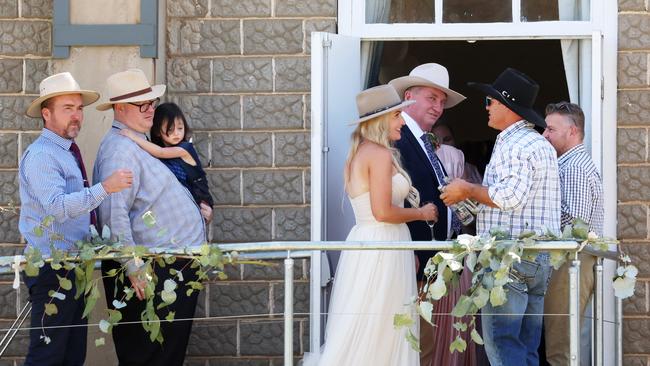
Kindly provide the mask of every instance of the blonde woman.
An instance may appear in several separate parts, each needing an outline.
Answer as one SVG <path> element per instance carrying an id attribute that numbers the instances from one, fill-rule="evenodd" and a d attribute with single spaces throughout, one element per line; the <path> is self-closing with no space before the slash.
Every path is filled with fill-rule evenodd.
<path id="1" fill-rule="evenodd" d="M 378 250 L 374 251 L 343 251 L 337 269 L 332 295 L 324 345 L 319 355 L 310 354 L 303 365 L 342 365 L 369 366 L 384 365 L 419 366 L 419 355 L 407 343 L 404 330 L 394 330 L 392 318 L 395 314 L 410 312 L 415 322 L 412 332 L 418 334 L 417 316 L 407 304 L 411 302 L 417 291 L 414 271 L 415 261 L 413 251 Z M 354 122 L 357 126 L 352 135 L 351 147 L 345 169 L 345 186 L 355 214 L 356 224 L 347 237 L 347 241 L 411 241 L 410 233 L 405 223 L 417 220 L 436 221 L 438 214 L 434 205 L 427 204 L 419 208 L 416 202 L 413 208 L 404 208 L 403 203 L 408 196 L 417 197 L 417 191 L 411 188 L 410 178 L 400 165 L 397 151 L 392 147 L 392 143 L 400 139 L 404 121 L 400 115 L 401 109 L 414 102 L 402 102 L 393 86 L 383 85 L 362 91 L 356 98 L 360 119 Z"/>

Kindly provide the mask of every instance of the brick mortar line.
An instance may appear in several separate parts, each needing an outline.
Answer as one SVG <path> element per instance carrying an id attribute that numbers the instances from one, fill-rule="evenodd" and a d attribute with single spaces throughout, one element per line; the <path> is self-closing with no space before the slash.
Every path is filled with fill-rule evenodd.
<path id="1" fill-rule="evenodd" d="M 167 19 L 182 20 L 204 21 L 211 20 L 228 20 L 232 21 L 243 20 L 332 20 L 336 21 L 338 17 L 327 16 L 323 15 L 321 16 L 317 15 L 289 16 L 283 16 L 279 17 L 271 16 L 234 16 L 230 17 L 218 16 L 190 16 L 186 17 L 178 16 L 169 16 L 168 14 Z M 21 18 L 24 19 L 47 19 L 51 20 L 51 18 Z"/>
<path id="2" fill-rule="evenodd" d="M 299 132 L 308 132 L 312 130 L 298 129 L 284 129 L 280 128 L 278 129 L 265 129 L 253 130 L 249 129 L 237 130 L 203 130 L 193 129 L 193 131 L 203 132 L 218 133 L 226 134 L 243 133 L 241 132 L 250 133 L 276 133 Z"/>
<path id="3" fill-rule="evenodd" d="M 629 86 L 631 87 L 621 87 L 617 88 L 617 92 L 628 91 L 648 91 L 650 90 L 650 86 L 638 87 L 633 87 Z"/>
<path id="4" fill-rule="evenodd" d="M 644 163 L 617 163 L 617 167 L 650 167 L 650 162 L 646 162 Z"/>
<path id="5" fill-rule="evenodd" d="M 270 168 L 268 167 L 248 167 L 244 168 L 240 167 L 233 167 L 229 168 L 217 167 L 203 168 L 207 171 L 217 172 L 224 171 L 222 172 L 233 171 L 282 171 L 286 170 L 295 171 L 300 171 L 306 169 L 311 169 L 307 166 L 302 167 L 300 166 L 293 166 L 291 167 Z"/>
<path id="6" fill-rule="evenodd" d="M 186 59 L 190 58 L 193 59 L 226 59 L 235 60 L 239 59 L 262 58 L 267 58 L 269 59 L 277 57 L 286 58 L 309 58 L 311 54 L 302 53 L 286 54 L 279 53 L 277 54 L 266 54 L 244 55 L 238 54 L 216 55 L 206 55 L 184 54 L 180 55 L 170 54 L 169 60 L 173 60 Z"/>
<path id="7" fill-rule="evenodd" d="M 19 22 L 23 23 L 32 22 L 46 22 L 52 24 L 53 22 L 52 18 L 35 18 L 37 17 L 31 18 L 20 17 L 18 18 L 2 18 L 1 17 L 0 22 Z"/>

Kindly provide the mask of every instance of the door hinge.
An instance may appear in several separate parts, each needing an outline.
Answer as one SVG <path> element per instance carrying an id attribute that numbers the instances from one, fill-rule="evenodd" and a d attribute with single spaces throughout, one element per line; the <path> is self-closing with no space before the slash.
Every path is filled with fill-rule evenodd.
<path id="1" fill-rule="evenodd" d="M 332 45 L 332 41 L 328 39 L 324 39 L 326 40 L 323 40 L 323 47 L 326 48 L 330 48 Z"/>

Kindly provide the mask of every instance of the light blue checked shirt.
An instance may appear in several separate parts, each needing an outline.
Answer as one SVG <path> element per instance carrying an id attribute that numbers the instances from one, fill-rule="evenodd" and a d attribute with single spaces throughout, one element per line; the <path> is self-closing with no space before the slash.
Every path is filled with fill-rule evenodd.
<path id="1" fill-rule="evenodd" d="M 545 138 L 533 129 L 533 124 L 522 120 L 503 130 L 497 137 L 492 155 L 484 176 L 483 185 L 488 187 L 489 197 L 499 208 L 482 205 L 477 218 L 477 233 L 482 234 L 497 226 L 510 230 L 511 237 L 516 238 L 522 231 L 532 230 L 539 234 L 544 234 L 547 228 L 556 234 L 560 234 L 560 192 L 556 151 Z"/>
<path id="2" fill-rule="evenodd" d="M 603 200 L 603 190 L 601 177 L 590 156 L 587 152 L 583 144 L 579 144 L 563 154 L 558 158 L 561 193 L 561 223 L 563 227 L 571 223 L 574 218 L 580 218 L 588 224 L 590 230 L 601 236 L 603 235 L 604 207 Z"/>
<path id="3" fill-rule="evenodd" d="M 100 183 L 96 184 L 89 188 L 85 188 L 81 172 L 74 156 L 69 149 L 73 141 L 60 136 L 48 129 L 43 129 L 40 136 L 25 150 L 19 165 L 19 181 L 21 205 L 19 224 L 19 229 L 29 246 L 38 247 L 44 255 L 50 255 L 50 234 L 60 234 L 64 239 L 51 242 L 56 248 L 67 250 L 73 247 L 76 241 L 85 239 L 89 233 L 90 211 L 96 208 L 108 195 Z M 41 237 L 34 234 L 34 230 L 49 214 L 55 218 L 52 226 L 44 229 Z"/>
<path id="4" fill-rule="evenodd" d="M 126 245 L 134 245 L 176 247 L 183 247 L 202 244 L 205 240 L 205 225 L 198 206 L 187 189 L 183 187 L 169 169 L 160 161 L 139 147 L 135 142 L 120 134 L 119 130 L 127 127 L 120 122 L 114 121 L 112 126 L 101 142 L 94 168 L 94 181 L 101 181 L 117 169 L 130 169 L 134 175 L 132 187 L 113 194 L 99 206 L 98 219 L 100 226 L 108 225 L 113 235 Z M 149 212 L 154 216 L 155 224 L 149 228 L 143 215 Z"/>

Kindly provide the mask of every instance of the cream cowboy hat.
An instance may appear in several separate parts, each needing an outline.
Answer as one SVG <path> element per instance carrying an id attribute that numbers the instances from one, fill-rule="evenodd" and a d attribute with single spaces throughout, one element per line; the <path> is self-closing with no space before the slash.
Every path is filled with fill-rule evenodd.
<path id="1" fill-rule="evenodd" d="M 41 104 L 48 99 L 59 95 L 76 94 L 80 94 L 82 97 L 82 101 L 84 106 L 91 104 L 98 100 L 100 96 L 98 92 L 87 90 L 82 90 L 77 82 L 69 72 L 64 72 L 50 76 L 41 81 L 39 88 L 40 96 L 30 104 L 26 111 L 26 115 L 30 117 L 37 118 L 41 117 Z"/>
<path id="2" fill-rule="evenodd" d="M 131 69 L 111 75 L 107 79 L 109 100 L 97 106 L 96 110 L 103 111 L 110 109 L 113 104 L 123 103 L 142 102 L 152 100 L 158 98 L 164 94 L 166 89 L 166 85 L 155 85 L 151 86 L 143 71 L 139 69 Z"/>
<path id="3" fill-rule="evenodd" d="M 416 102 L 412 100 L 406 101 L 402 101 L 397 92 L 391 85 L 381 85 L 367 89 L 359 93 L 356 97 L 356 102 L 359 115 L 359 119 L 353 122 L 349 123 L 349 125 L 354 125 L 390 112 L 394 110 L 401 109 Z"/>
<path id="4" fill-rule="evenodd" d="M 428 63 L 417 66 L 413 69 L 408 76 L 397 78 L 389 82 L 397 91 L 403 99 L 404 93 L 408 88 L 415 86 L 423 86 L 432 87 L 441 90 L 448 96 L 444 108 L 446 109 L 454 106 L 466 99 L 466 97 L 455 91 L 449 89 L 449 75 L 447 69 L 442 65 L 435 63 Z"/>

